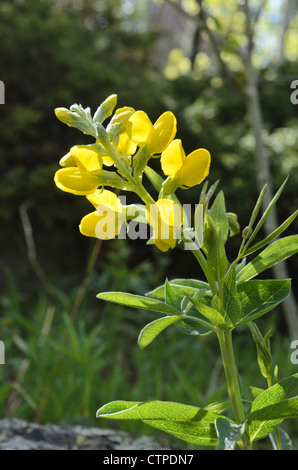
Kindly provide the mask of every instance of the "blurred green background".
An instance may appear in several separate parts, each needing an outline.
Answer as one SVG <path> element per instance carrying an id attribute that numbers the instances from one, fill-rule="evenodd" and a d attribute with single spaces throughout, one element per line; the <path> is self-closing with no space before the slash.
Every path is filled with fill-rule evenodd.
<path id="1" fill-rule="evenodd" d="M 245 50 L 246 43 L 244 2 L 233 0 L 228 2 L 210 1 L 202 1 L 98 0 L 0 0 L 0 79 L 5 83 L 5 104 L 1 106 L 0 149 L 0 240 L 1 244 L 0 339 L 5 342 L 6 364 L 0 366 L 0 401 L 1 417 L 14 416 L 43 423 L 81 423 L 125 429 L 136 435 L 149 433 L 164 441 L 166 436 L 145 426 L 128 423 L 99 422 L 95 418 L 96 408 L 115 399 L 139 400 L 162 399 L 203 406 L 226 397 L 218 346 L 213 336 L 198 339 L 186 337 L 173 327 L 163 334 L 146 350 L 140 351 L 137 345 L 138 332 L 153 315 L 105 304 L 95 299 L 98 291 L 120 290 L 143 294 L 169 278 L 202 276 L 190 253 L 181 249 L 163 254 L 143 241 L 115 240 L 103 243 L 83 237 L 78 230 L 80 219 L 90 210 L 86 199 L 60 192 L 52 182 L 59 160 L 73 145 L 89 142 L 88 137 L 58 121 L 54 114 L 54 108 L 78 103 L 93 110 L 111 93 L 118 94 L 118 105 L 144 109 L 153 122 L 165 110 L 172 110 L 178 119 L 177 137 L 182 139 L 186 154 L 199 147 L 207 147 L 212 157 L 210 184 L 220 178 L 220 188 L 225 191 L 227 210 L 237 213 L 241 228 L 245 227 L 258 194 L 255 142 L 243 94 L 247 80 L 246 71 L 233 49 Z M 290 177 L 278 205 L 278 219 L 280 223 L 298 208 L 298 106 L 291 102 L 291 82 L 298 78 L 297 53 L 298 8 L 295 1 L 250 2 L 256 25 L 253 64 L 257 73 L 263 124 L 260 134 L 269 157 L 272 182 L 275 191 L 286 177 Z M 281 378 L 298 371 L 291 362 L 290 331 L 283 311 L 278 309 L 260 322 L 261 331 L 273 328 L 273 354 L 279 365 Z M 248 399 L 250 385 L 265 386 L 256 364 L 255 347 L 244 329 L 236 334 L 236 354 Z M 297 302 L 298 258 L 294 257 L 287 264 Z M 200 187 L 178 193 L 183 203 L 197 203 Z M 218 42 L 218 55 L 213 48 L 212 39 L 201 26 L 202 12 L 208 12 L 208 27 Z M 241 242 L 238 237 L 229 246 L 231 259 Z M 297 424 L 290 423 L 290 431 L 298 438 Z M 296 220 L 286 234 L 298 233 Z M 152 163 L 159 171 L 159 161 Z"/>

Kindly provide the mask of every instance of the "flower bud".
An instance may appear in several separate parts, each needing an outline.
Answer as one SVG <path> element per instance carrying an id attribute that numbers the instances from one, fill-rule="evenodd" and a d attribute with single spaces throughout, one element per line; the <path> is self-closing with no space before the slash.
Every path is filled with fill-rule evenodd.
<path id="1" fill-rule="evenodd" d="M 251 236 L 252 232 L 252 228 L 249 226 L 247 226 L 243 229 L 242 234 L 242 238 L 245 239 L 249 238 Z"/>
<path id="2" fill-rule="evenodd" d="M 71 127 L 74 127 L 86 134 L 93 136 L 95 136 L 95 128 L 93 124 L 90 120 L 88 116 L 88 110 L 84 110 L 81 106 L 77 105 L 72 105 L 71 110 L 61 107 L 55 109 L 55 114 L 58 119 L 62 122 L 66 124 Z"/>
<path id="3" fill-rule="evenodd" d="M 116 105 L 117 101 L 117 96 L 116 94 L 112 94 L 100 105 L 94 115 L 93 120 L 94 123 L 100 123 L 100 124 L 106 119 L 111 116 L 112 113 Z"/>

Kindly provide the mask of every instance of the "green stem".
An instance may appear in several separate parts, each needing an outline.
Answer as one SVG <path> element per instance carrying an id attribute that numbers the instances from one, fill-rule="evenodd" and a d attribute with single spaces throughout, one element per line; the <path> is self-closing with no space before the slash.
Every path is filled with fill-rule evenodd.
<path id="1" fill-rule="evenodd" d="M 233 346 L 232 341 L 232 330 L 226 330 L 218 329 L 217 332 L 223 363 L 227 384 L 228 390 L 232 405 L 235 420 L 237 424 L 241 424 L 244 419 L 244 413 L 240 389 L 237 370 L 234 354 Z M 249 445 L 248 441 L 245 435 L 240 439 L 239 445 L 244 449 L 248 449 Z"/>
<path id="2" fill-rule="evenodd" d="M 142 184 L 138 178 L 137 182 L 129 170 L 121 160 L 117 154 L 111 143 L 105 145 L 105 147 L 116 166 L 119 172 L 122 176 L 126 178 L 129 183 L 131 184 L 132 188 L 139 197 L 146 203 L 154 204 L 155 202 L 154 200 L 147 191 Z"/>
<path id="3" fill-rule="evenodd" d="M 155 204 L 155 201 L 143 186 L 142 184 L 138 184 L 135 182 L 134 181 L 135 191 L 137 195 L 143 200 L 143 202 L 151 204 Z"/>
<path id="4" fill-rule="evenodd" d="M 191 250 L 194 256 L 195 256 L 201 267 L 210 286 L 213 295 L 216 295 L 217 291 L 217 286 L 216 282 L 212 279 L 208 272 L 207 263 L 206 259 L 199 248 L 198 250 L 194 249 L 195 250 Z M 187 243 L 189 241 L 187 240 L 183 240 Z"/>
<path id="5" fill-rule="evenodd" d="M 232 334 L 231 330 L 218 330 L 217 334 L 220 346 L 227 383 L 228 389 L 232 404 L 234 414 L 237 424 L 241 424 L 244 418 L 244 414 L 243 410 L 240 390 L 236 366 L 235 361 L 233 348 L 232 341 Z"/>

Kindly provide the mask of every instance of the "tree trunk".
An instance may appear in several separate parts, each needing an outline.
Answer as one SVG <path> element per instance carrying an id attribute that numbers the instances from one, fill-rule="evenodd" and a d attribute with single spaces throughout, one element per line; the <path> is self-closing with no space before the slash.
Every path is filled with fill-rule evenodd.
<path id="1" fill-rule="evenodd" d="M 247 84 L 245 92 L 246 99 L 247 113 L 254 136 L 255 142 L 255 148 L 256 168 L 258 188 L 259 193 L 265 184 L 267 184 L 267 190 L 263 202 L 263 209 L 266 208 L 274 195 L 270 167 L 270 162 L 268 153 L 264 143 L 262 134 L 263 128 L 263 122 L 256 74 L 251 62 L 251 55 L 249 54 L 245 63 L 247 80 Z M 293 293 L 282 303 L 282 307 L 287 325 L 290 335 L 294 338 L 298 338 L 298 324 L 297 305 Z M 276 207 L 274 206 L 269 216 L 265 222 L 264 227 L 265 235 L 268 235 L 279 226 Z M 272 268 L 275 279 L 284 279 L 289 277 L 287 266 L 285 261 L 276 265 Z"/>

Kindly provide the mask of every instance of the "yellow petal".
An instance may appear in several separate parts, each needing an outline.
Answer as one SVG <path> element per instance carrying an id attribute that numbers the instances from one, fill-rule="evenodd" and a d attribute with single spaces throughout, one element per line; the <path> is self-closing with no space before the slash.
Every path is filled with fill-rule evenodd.
<path id="1" fill-rule="evenodd" d="M 71 148 L 70 152 L 72 157 L 74 158 L 79 169 L 83 171 L 91 171 L 89 172 L 97 171 L 101 171 L 102 167 L 102 159 L 98 152 L 93 148 L 89 146 L 85 145 L 78 145 Z"/>
<path id="2" fill-rule="evenodd" d="M 205 149 L 198 149 L 193 152 L 187 156 L 180 173 L 179 184 L 191 187 L 201 183 L 208 175 L 211 161 L 211 157 L 209 152 Z"/>
<path id="3" fill-rule="evenodd" d="M 117 213 L 107 211 L 100 215 L 97 211 L 94 212 L 86 215 L 81 221 L 79 228 L 80 231 L 83 235 L 100 239 L 104 240 L 108 240 L 114 238 L 119 234 L 121 227 L 118 222 L 117 217 Z"/>
<path id="4" fill-rule="evenodd" d="M 153 128 L 153 125 L 147 115 L 144 111 L 136 111 L 127 121 L 126 131 L 128 134 L 130 139 L 140 147 L 144 146 L 147 142 L 150 134 Z"/>
<path id="5" fill-rule="evenodd" d="M 114 124 L 118 124 L 122 123 L 120 128 L 123 129 L 125 129 L 127 124 L 128 119 L 130 118 L 135 111 L 134 108 L 126 106 L 125 107 L 119 108 L 116 110 L 114 115 L 112 118 L 111 122 Z"/>
<path id="6" fill-rule="evenodd" d="M 93 204 L 97 206 L 97 210 L 94 212 L 85 216 L 81 221 L 79 228 L 82 234 L 91 237 L 93 237 L 105 240 L 111 239 L 118 235 L 125 219 L 125 215 L 122 211 L 122 204 L 115 194 L 109 191 L 104 190 L 103 192 L 97 191 L 94 194 L 87 197 Z"/>
<path id="7" fill-rule="evenodd" d="M 133 155 L 135 152 L 137 147 L 135 143 L 131 140 L 126 132 L 120 133 L 118 145 L 116 150 L 121 152 L 123 155 L 128 156 Z"/>
<path id="8" fill-rule="evenodd" d="M 160 199 L 154 204 L 146 204 L 147 220 L 153 230 L 153 237 L 155 245 L 162 251 L 166 251 L 170 248 L 174 248 L 176 244 L 176 232 L 175 228 L 181 225 L 183 221 L 183 213 L 180 205 L 169 199 Z"/>
<path id="9" fill-rule="evenodd" d="M 162 251 L 165 252 L 169 250 L 170 248 L 174 248 L 176 244 L 176 239 L 174 236 L 174 232 L 172 227 L 169 227 L 168 236 L 167 238 L 154 231 L 153 232 L 153 237 L 155 245 Z"/>
<path id="10" fill-rule="evenodd" d="M 158 207 L 162 223 L 169 225 L 172 227 L 182 225 L 183 219 L 183 213 L 182 209 L 179 204 L 174 201 L 167 199 L 160 199 L 156 202 L 156 206 Z"/>
<path id="11" fill-rule="evenodd" d="M 120 200 L 114 192 L 107 190 L 97 190 L 94 192 L 86 196 L 88 200 L 93 206 L 99 210 L 97 211 L 103 210 L 103 211 L 108 209 L 112 211 L 118 212 L 122 212 L 123 208 L 122 204 Z"/>
<path id="12" fill-rule="evenodd" d="M 163 173 L 173 179 L 176 177 L 179 171 L 182 167 L 186 158 L 184 150 L 182 146 L 182 143 L 180 139 L 174 139 L 168 146 L 161 154 L 161 165 Z"/>
<path id="13" fill-rule="evenodd" d="M 99 180 L 97 176 L 91 173 L 86 172 L 82 172 L 76 167 L 69 167 L 58 170 L 55 174 L 54 181 L 58 188 L 66 192 L 78 195 L 86 195 L 92 193 L 97 189 L 100 184 Z"/>
<path id="14" fill-rule="evenodd" d="M 156 153 L 160 153 L 166 149 L 166 148 L 174 138 L 176 134 L 177 130 L 177 123 L 176 118 L 172 112 L 168 111 L 163 113 L 155 123 L 152 131 L 149 137 L 149 143 L 148 152 L 153 154 Z"/>

